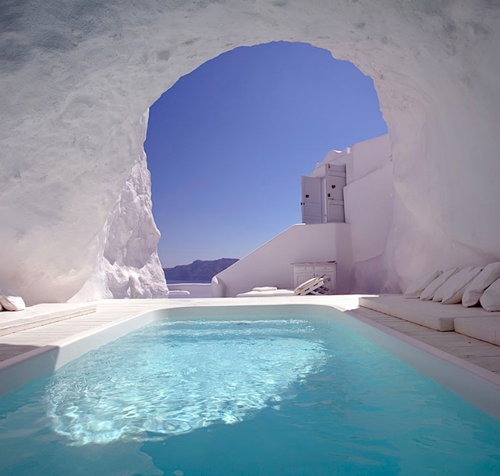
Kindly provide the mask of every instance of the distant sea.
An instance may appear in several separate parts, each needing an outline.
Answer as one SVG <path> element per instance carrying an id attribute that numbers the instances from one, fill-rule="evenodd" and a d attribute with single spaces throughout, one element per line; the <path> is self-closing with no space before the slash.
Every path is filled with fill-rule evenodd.
<path id="1" fill-rule="evenodd" d="M 196 281 L 196 282 L 184 280 L 173 280 L 167 279 L 167 285 L 170 284 L 183 284 L 187 283 L 192 284 L 210 284 L 210 282 L 208 281 Z"/>

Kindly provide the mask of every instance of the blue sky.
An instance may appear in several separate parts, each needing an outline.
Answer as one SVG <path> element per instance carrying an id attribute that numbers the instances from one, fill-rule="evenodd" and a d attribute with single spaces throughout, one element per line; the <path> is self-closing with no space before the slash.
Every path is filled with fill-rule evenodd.
<path id="1" fill-rule="evenodd" d="M 360 72 L 352 63 L 335 60 L 329 52 L 306 44 L 278 42 L 250 47 L 241 47 L 218 56 L 182 78 L 151 107 L 148 132 L 145 148 L 152 177 L 153 214 L 162 235 L 159 246 L 160 259 L 164 267 L 190 263 L 196 259 L 241 258 L 293 224 L 300 223 L 300 176 L 309 174 L 330 149 L 341 150 L 355 143 L 387 133 L 387 127 L 380 112 L 378 98 L 371 79 Z"/>

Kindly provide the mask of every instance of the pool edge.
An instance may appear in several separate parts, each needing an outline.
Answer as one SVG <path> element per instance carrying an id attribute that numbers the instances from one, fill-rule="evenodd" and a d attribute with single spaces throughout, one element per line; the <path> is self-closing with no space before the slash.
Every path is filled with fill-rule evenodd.
<path id="1" fill-rule="evenodd" d="M 58 369 L 75 359 L 90 351 L 98 348 L 150 323 L 158 319 L 169 317 L 164 314 L 174 314 L 178 311 L 188 312 L 196 309 L 196 313 L 209 311 L 212 313 L 222 309 L 226 312 L 233 308 L 245 308 L 268 307 L 276 309 L 283 308 L 322 308 L 327 311 L 337 311 L 343 317 L 342 322 L 358 331 L 373 342 L 407 363 L 423 374 L 428 376 L 495 418 L 500 420 L 500 407 L 497 403 L 500 395 L 500 376 L 430 345 L 357 314 L 355 310 L 345 308 L 339 304 L 320 302 L 284 302 L 254 304 L 202 305 L 193 302 L 181 304 L 177 302 L 175 306 L 166 306 L 156 309 L 143 311 L 136 315 L 118 320 L 62 340 L 55 345 L 43 346 L 0 363 L 0 397 L 40 377 Z M 478 395 L 460 381 L 460 370 L 470 376 L 469 380 L 474 381 L 485 388 L 485 395 Z M 435 358 L 451 371 L 441 375 L 424 361 Z M 442 364 L 436 366 L 444 368 Z"/>

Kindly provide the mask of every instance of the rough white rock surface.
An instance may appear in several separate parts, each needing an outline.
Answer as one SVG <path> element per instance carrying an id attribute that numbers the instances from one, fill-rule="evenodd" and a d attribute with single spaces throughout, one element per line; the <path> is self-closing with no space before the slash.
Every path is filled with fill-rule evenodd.
<path id="1" fill-rule="evenodd" d="M 94 270 L 81 289 L 71 300 L 76 301 L 84 301 L 105 298 L 159 298 L 168 296 L 168 291 L 163 270 L 157 254 L 157 247 L 160 236 L 152 214 L 151 185 L 150 174 L 146 164 L 146 153 L 142 150 L 131 170 L 114 208 L 107 218 L 106 223 L 96 239 L 95 247 L 98 251 Z M 146 134 L 148 114 L 143 115 L 143 140 Z"/>
<path id="2" fill-rule="evenodd" d="M 107 259 L 117 280 L 99 277 L 100 285 L 85 285 L 103 262 L 99 258 L 111 243 L 112 218 L 120 192 L 141 154 L 144 130 L 142 113 L 180 77 L 221 52 L 243 45 L 251 45 L 274 40 L 302 41 L 330 50 L 336 58 L 350 60 L 374 80 L 392 142 L 395 184 L 394 211 L 383 271 L 367 268 L 388 289 L 405 288 L 412 279 L 434 267 L 480 265 L 500 257 L 500 186 L 499 134 L 500 116 L 500 4 L 492 0 L 379 0 L 251 0 L 247 1 L 171 0 L 134 1 L 22 0 L 0 4 L 0 280 L 16 288 L 31 303 L 41 301 L 64 301 L 91 288 L 105 295 L 142 295 L 159 274 L 153 253 L 139 264 L 127 251 L 128 264 L 122 265 L 116 254 Z M 126 274 L 138 265 L 141 285 L 126 284 Z"/>

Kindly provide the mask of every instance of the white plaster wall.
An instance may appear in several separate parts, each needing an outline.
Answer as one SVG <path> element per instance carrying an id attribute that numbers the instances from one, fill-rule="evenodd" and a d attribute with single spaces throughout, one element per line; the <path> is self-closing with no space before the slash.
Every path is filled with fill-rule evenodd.
<path id="1" fill-rule="evenodd" d="M 0 279 L 20 291 L 29 302 L 70 300 L 93 275 L 98 256 L 103 253 L 105 227 L 143 145 L 142 113 L 180 77 L 220 53 L 238 46 L 277 40 L 302 41 L 330 50 L 336 58 L 350 60 L 373 79 L 390 133 L 395 177 L 393 219 L 379 279 L 389 291 L 403 288 L 424 270 L 454 265 L 481 264 L 500 257 L 500 215 L 497 211 L 500 195 L 499 127 L 500 121 L 500 4 L 490 0 L 424 0 L 412 2 L 401 0 L 326 0 L 242 1 L 154 0 L 146 2 L 116 0 L 84 2 L 77 0 L 21 0 L 0 4 Z"/>
<path id="2" fill-rule="evenodd" d="M 350 226 L 344 223 L 327 223 L 310 225 L 300 224 L 294 225 L 272 239 L 216 276 L 218 283 L 224 283 L 224 296 L 218 296 L 216 291 L 212 294 L 216 297 L 233 297 L 240 293 L 247 292 L 258 286 L 273 286 L 283 289 L 295 289 L 293 263 L 310 262 L 337 261 L 337 287 L 340 294 L 349 292 L 352 261 Z"/>
<path id="3" fill-rule="evenodd" d="M 385 166 L 391 162 L 391 144 L 389 134 L 384 135 L 361 142 L 355 144 L 339 153 L 333 150 L 328 152 L 322 162 L 316 165 L 317 169 L 321 165 L 327 164 L 346 165 L 346 174 L 347 184 L 359 180 L 378 169 Z"/>
<path id="4" fill-rule="evenodd" d="M 345 215 L 345 221 L 350 224 L 352 247 L 352 273 L 350 292 L 380 293 L 383 288 L 384 280 L 380 277 L 387 274 L 387 269 L 385 255 L 387 242 L 391 229 L 394 192 L 394 178 L 389 136 L 385 135 L 355 144 L 339 154 L 331 150 L 325 157 L 321 164 L 331 163 L 337 165 L 345 165 L 347 186 L 343 188 Z"/>
<path id="5" fill-rule="evenodd" d="M 354 144 L 350 149 L 353 165 L 352 176 L 349 181 L 358 181 L 375 171 L 391 163 L 391 148 L 389 135 L 387 134 L 375 138 Z"/>
<path id="6" fill-rule="evenodd" d="M 169 291 L 169 299 L 174 298 L 212 298 L 211 283 L 186 283 L 172 284 L 168 283 Z M 176 291 L 186 291 L 190 294 L 176 294 Z"/>
<path id="7" fill-rule="evenodd" d="M 393 199 L 393 166 L 389 164 L 348 185 L 344 189 L 344 201 L 346 221 L 351 225 L 353 260 L 356 263 L 380 256 L 384 253 L 390 230 Z"/>

